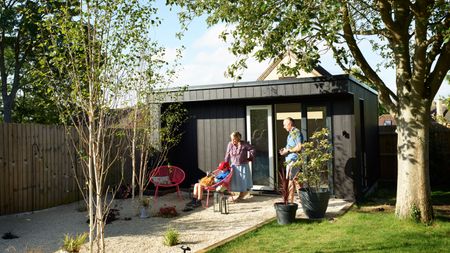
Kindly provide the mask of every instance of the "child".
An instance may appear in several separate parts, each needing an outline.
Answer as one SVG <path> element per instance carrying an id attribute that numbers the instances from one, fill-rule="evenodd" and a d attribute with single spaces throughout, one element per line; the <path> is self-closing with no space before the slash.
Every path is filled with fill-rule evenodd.
<path id="1" fill-rule="evenodd" d="M 197 183 L 194 185 L 193 194 L 193 199 L 188 203 L 185 205 L 188 207 L 196 208 L 202 205 L 201 199 L 202 199 L 204 187 L 212 185 L 212 184 L 220 182 L 228 176 L 230 172 L 230 166 L 228 162 L 221 162 L 215 172 L 216 174 L 209 175 L 203 178 Z"/>

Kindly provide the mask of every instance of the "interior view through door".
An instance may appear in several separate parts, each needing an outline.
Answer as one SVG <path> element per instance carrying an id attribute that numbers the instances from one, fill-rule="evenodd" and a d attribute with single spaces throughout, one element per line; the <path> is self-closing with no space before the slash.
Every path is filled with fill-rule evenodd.
<path id="1" fill-rule="evenodd" d="M 295 126 L 303 132 L 304 132 L 301 127 L 301 120 L 302 116 L 301 109 L 301 103 L 289 103 L 285 104 L 275 104 L 275 112 L 276 118 L 275 127 L 276 151 L 276 156 L 277 172 L 285 168 L 284 163 L 286 157 L 279 155 L 278 150 L 286 146 L 287 137 L 288 133 L 283 127 L 283 120 L 288 117 L 290 117 L 294 120 Z"/>
<path id="2" fill-rule="evenodd" d="M 274 174 L 273 141 L 272 118 L 272 109 L 271 105 L 260 105 L 256 106 L 247 106 L 246 123 L 247 121 L 247 141 L 254 145 L 256 152 L 256 158 L 249 164 L 252 172 L 253 186 L 253 190 L 274 190 Z"/>
<path id="3" fill-rule="evenodd" d="M 306 104 L 296 103 L 289 103 L 285 104 L 275 104 L 275 113 L 276 117 L 275 130 L 276 150 L 279 150 L 285 146 L 288 133 L 286 131 L 283 127 L 283 120 L 288 117 L 290 117 L 294 119 L 295 126 L 300 129 L 304 136 L 306 141 L 312 136 L 314 132 L 323 128 L 326 127 L 331 130 L 331 119 L 327 117 L 327 107 L 324 105 L 311 106 Z M 325 177 L 326 184 L 322 187 L 328 187 L 332 192 L 332 172 L 331 174 L 332 167 L 330 162 L 328 169 L 328 173 Z M 276 157 L 277 171 L 285 167 L 284 165 L 285 157 L 278 154 L 277 151 Z"/>

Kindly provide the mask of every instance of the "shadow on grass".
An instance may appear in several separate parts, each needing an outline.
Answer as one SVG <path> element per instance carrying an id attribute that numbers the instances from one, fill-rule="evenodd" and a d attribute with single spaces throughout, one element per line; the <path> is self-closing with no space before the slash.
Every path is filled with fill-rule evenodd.
<path id="1" fill-rule="evenodd" d="M 327 219 L 323 218 L 325 219 L 315 219 L 299 218 L 301 219 L 297 219 L 292 223 L 295 224 L 319 224 L 327 220 Z"/>
<path id="2" fill-rule="evenodd" d="M 382 182 L 376 191 L 359 202 L 355 204 L 353 210 L 357 212 L 369 212 L 373 213 L 380 212 L 395 212 L 396 196 L 396 186 L 394 183 L 390 183 Z M 450 222 L 450 187 L 446 186 L 441 186 L 432 188 L 431 199 L 434 211 L 435 211 L 435 219 L 441 221 L 446 222 Z"/>
<path id="3" fill-rule="evenodd" d="M 432 201 L 433 205 L 450 205 L 450 189 L 444 190 L 446 189 L 438 189 L 440 190 L 433 191 L 432 194 Z"/>

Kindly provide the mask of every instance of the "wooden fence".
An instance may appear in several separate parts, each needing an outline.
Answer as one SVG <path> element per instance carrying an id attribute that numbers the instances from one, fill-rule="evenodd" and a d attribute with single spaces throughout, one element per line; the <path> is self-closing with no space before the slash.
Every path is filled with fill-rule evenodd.
<path id="1" fill-rule="evenodd" d="M 76 153 L 71 141 L 67 140 L 64 126 L 31 124 L 12 124 L 0 123 L 0 215 L 17 213 L 37 210 L 74 202 L 82 199 L 75 177 L 76 175 L 84 183 L 81 165 L 75 156 Z M 120 181 L 120 164 L 112 169 L 107 183 L 113 185 Z"/>
<path id="2" fill-rule="evenodd" d="M 438 124 L 431 124 L 429 136 L 430 136 L 429 143 L 429 167 L 431 184 L 435 186 L 448 184 L 450 180 L 450 129 Z M 379 126 L 379 133 L 380 179 L 386 181 L 391 181 L 396 182 L 397 176 L 397 135 L 395 131 L 396 130 L 395 126 Z"/>

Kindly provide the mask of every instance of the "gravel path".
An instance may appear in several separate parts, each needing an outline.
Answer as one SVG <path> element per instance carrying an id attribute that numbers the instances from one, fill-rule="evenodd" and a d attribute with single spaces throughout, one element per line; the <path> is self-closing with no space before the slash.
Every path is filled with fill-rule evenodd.
<path id="1" fill-rule="evenodd" d="M 175 192 L 158 198 L 158 206 L 165 206 L 176 205 L 179 216 L 172 218 L 152 217 L 144 219 L 139 218 L 137 205 L 130 199 L 122 200 L 116 200 L 114 208 L 118 209 L 120 213 L 119 219 L 106 226 L 106 237 L 105 241 L 108 253 L 121 252 L 182 252 L 180 246 L 185 245 L 189 246 L 193 252 L 200 250 L 275 217 L 273 205 L 280 198 L 269 196 L 251 196 L 239 203 L 229 205 L 229 214 L 225 215 L 213 211 L 213 207 L 205 208 L 201 207 L 189 212 L 181 212 L 187 200 L 187 196 L 184 201 L 178 199 Z M 0 239 L 0 252 L 57 252 L 61 246 L 64 233 L 75 234 L 84 232 L 88 230 L 86 212 L 77 212 L 80 203 L 74 203 L 67 205 L 61 206 L 31 213 L 14 215 L 0 216 L 0 234 L 11 232 L 20 238 L 8 240 Z M 181 245 L 171 247 L 163 245 L 163 233 L 170 227 L 175 228 L 180 232 Z M 340 210 L 347 202 L 330 202 L 330 209 Z M 160 209 L 154 206 L 150 211 L 154 214 Z M 297 216 L 302 218 L 303 213 L 299 209 Z M 87 252 L 85 248 L 82 252 Z"/>

